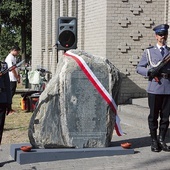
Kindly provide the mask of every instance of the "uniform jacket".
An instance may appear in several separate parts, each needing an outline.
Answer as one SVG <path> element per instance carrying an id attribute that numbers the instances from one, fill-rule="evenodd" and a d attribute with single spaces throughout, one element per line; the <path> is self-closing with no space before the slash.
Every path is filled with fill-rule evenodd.
<path id="1" fill-rule="evenodd" d="M 149 80 L 148 83 L 147 91 L 148 93 L 157 94 L 170 94 L 170 78 L 166 79 L 161 77 L 159 77 L 159 82 L 156 82 L 155 79 Z M 170 54 L 170 48 L 166 46 L 164 52 L 165 52 L 163 57 L 162 56 L 160 52 L 160 51 L 157 46 L 153 46 L 148 48 L 149 49 L 151 62 L 155 65 L 159 63 L 157 62 L 164 60 L 162 59 L 169 54 Z M 137 73 L 142 74 L 140 75 L 147 76 L 148 74 L 148 69 L 152 67 L 149 61 L 147 50 L 145 50 L 139 63 L 137 66 Z M 170 61 L 165 67 L 161 69 L 161 73 L 166 73 L 170 74 Z"/>
<path id="2" fill-rule="evenodd" d="M 10 83 L 9 76 L 8 72 L 5 74 L 0 76 L 0 104 L 11 104 L 12 102 L 11 92 L 10 87 Z M 7 63 L 3 62 L 0 61 L 0 71 L 4 71 L 3 70 L 8 68 Z"/>

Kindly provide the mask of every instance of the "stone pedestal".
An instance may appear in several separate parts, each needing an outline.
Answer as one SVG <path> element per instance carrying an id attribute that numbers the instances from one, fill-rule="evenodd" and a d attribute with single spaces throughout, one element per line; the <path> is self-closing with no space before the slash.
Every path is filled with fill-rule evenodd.
<path id="1" fill-rule="evenodd" d="M 40 162 L 47 162 L 63 160 L 75 159 L 86 158 L 92 158 L 97 157 L 106 156 L 123 155 L 134 154 L 134 149 L 124 149 L 120 146 L 103 148 L 88 148 L 68 149 L 69 148 L 61 149 L 33 149 L 29 152 L 24 152 L 19 148 L 24 145 L 26 144 L 24 143 L 25 144 L 12 144 L 10 148 L 10 154 L 11 156 L 17 163 L 22 164 L 28 164 Z M 26 145 L 30 145 L 31 144 L 27 144 Z"/>

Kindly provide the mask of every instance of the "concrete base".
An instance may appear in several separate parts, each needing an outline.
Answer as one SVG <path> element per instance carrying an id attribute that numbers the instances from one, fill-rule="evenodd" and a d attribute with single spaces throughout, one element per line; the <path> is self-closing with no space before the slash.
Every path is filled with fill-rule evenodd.
<path id="1" fill-rule="evenodd" d="M 33 149 L 29 152 L 24 152 L 21 150 L 20 149 L 21 146 L 27 145 L 27 146 L 31 144 L 22 143 L 20 144 L 12 144 L 10 148 L 10 154 L 13 159 L 18 163 L 21 164 L 25 164 L 41 162 L 45 162 L 61 160 L 73 159 L 86 158 L 94 157 L 107 156 L 121 155 L 134 154 L 134 150 L 132 149 L 124 149 L 120 146 L 116 147 L 96 148 L 84 148 L 76 149 L 71 148 L 51 149 Z"/>

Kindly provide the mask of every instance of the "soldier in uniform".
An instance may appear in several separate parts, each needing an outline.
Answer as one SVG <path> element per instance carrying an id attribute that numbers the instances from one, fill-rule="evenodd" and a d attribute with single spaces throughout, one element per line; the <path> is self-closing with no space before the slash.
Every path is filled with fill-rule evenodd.
<path id="1" fill-rule="evenodd" d="M 150 110 L 150 112 L 148 118 L 148 124 L 152 141 L 151 144 L 151 151 L 156 152 L 160 152 L 161 150 L 166 151 L 170 151 L 170 147 L 165 143 L 165 138 L 168 128 L 169 124 L 170 106 L 170 62 L 166 64 L 163 68 L 161 68 L 159 72 L 153 72 L 153 68 L 154 68 L 158 67 L 160 63 L 165 57 L 166 56 L 170 54 L 170 49 L 166 44 L 168 33 L 169 25 L 165 24 L 162 24 L 157 26 L 153 29 L 155 32 L 155 37 L 157 41 L 157 44 L 145 50 L 139 63 L 137 66 L 137 73 L 148 77 L 148 85 L 147 89 L 148 97 L 148 103 Z M 160 121 L 158 125 L 158 119 L 160 116 Z M 157 137 L 157 131 L 159 131 L 158 139 Z"/>
<path id="2" fill-rule="evenodd" d="M 8 71 L 6 74 L 2 74 L 1 72 L 4 70 L 8 69 L 7 63 L 3 62 L 0 61 L 0 144 L 1 144 L 2 137 L 4 126 L 5 118 L 6 114 L 8 115 L 9 111 L 10 113 L 12 100 L 10 86 L 10 81 Z"/>

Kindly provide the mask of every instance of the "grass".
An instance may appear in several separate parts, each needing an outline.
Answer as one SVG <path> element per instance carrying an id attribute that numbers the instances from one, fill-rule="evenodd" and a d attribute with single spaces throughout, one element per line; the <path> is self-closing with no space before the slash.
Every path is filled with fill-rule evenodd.
<path id="1" fill-rule="evenodd" d="M 21 109 L 21 105 L 20 100 L 21 102 L 21 95 L 19 94 L 15 94 L 13 98 L 13 102 L 12 107 L 16 112 L 13 113 L 15 114 L 11 114 L 7 116 L 6 117 L 5 123 L 3 136 L 2 139 L 2 144 L 20 143 L 25 142 L 29 142 L 28 135 L 28 130 L 30 119 L 32 115 L 32 112 L 27 112 Z"/>

